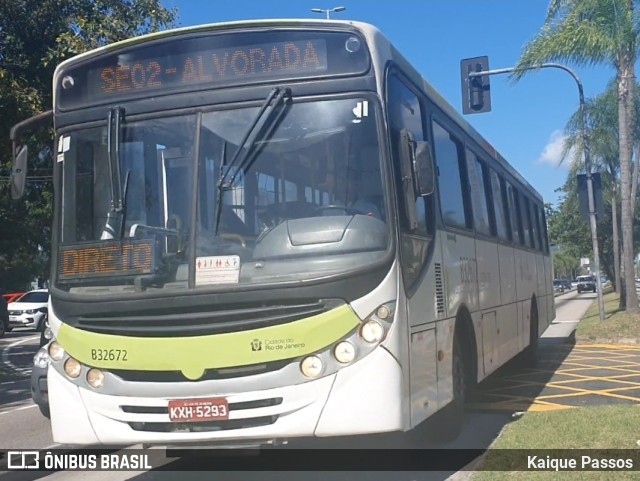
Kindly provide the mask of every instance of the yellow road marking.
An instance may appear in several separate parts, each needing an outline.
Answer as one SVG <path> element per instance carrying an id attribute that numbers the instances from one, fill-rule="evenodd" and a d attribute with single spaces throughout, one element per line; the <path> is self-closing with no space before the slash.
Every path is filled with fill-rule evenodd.
<path id="1" fill-rule="evenodd" d="M 640 390 L 640 361 L 637 361 L 640 350 L 640 345 L 601 344 L 578 344 L 574 346 L 561 346 L 544 359 L 539 360 L 539 365 L 552 364 L 549 369 L 529 369 L 515 373 L 509 373 L 494 380 L 501 385 L 493 385 L 482 391 L 481 396 L 486 397 L 486 402 L 469 403 L 468 408 L 486 410 L 523 410 L 533 412 L 544 412 L 558 410 L 574 409 L 578 407 L 549 400 L 563 400 L 568 401 L 572 398 L 588 396 L 601 396 L 630 401 L 640 405 L 640 397 L 624 394 L 625 391 Z M 553 389 L 562 393 L 556 394 L 540 395 L 533 397 L 514 393 L 512 391 L 535 387 L 542 393 L 546 389 Z M 613 387 L 605 389 L 590 389 L 579 383 L 587 384 L 591 382 L 610 382 Z M 531 377 L 539 378 L 546 375 L 554 381 L 535 380 Z M 610 376 L 590 373 L 594 371 L 612 372 Z M 638 381 L 628 380 L 635 377 Z M 571 349 L 568 353 L 564 349 Z"/>

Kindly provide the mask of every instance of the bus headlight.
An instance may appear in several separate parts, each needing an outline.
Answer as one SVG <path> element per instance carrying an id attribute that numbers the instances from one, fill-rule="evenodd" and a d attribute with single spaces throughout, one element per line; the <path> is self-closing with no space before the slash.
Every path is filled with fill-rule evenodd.
<path id="1" fill-rule="evenodd" d="M 355 359 L 356 354 L 355 347 L 350 342 L 346 341 L 342 341 L 336 345 L 334 351 L 334 355 L 337 361 L 343 364 L 347 364 L 351 362 Z"/>
<path id="2" fill-rule="evenodd" d="M 382 325 L 378 321 L 372 320 L 367 320 L 362 326 L 360 332 L 361 337 L 368 343 L 372 344 L 380 342 L 384 338 L 385 331 Z"/>
<path id="3" fill-rule="evenodd" d="M 81 372 L 81 366 L 80 362 L 71 357 L 67 359 L 64 365 L 64 370 L 67 375 L 71 378 L 78 378 Z"/>
<path id="4" fill-rule="evenodd" d="M 86 376 L 87 382 L 90 386 L 96 389 L 102 387 L 104 380 L 104 375 L 102 371 L 95 368 L 93 368 L 88 371 Z"/>
<path id="5" fill-rule="evenodd" d="M 303 374 L 307 377 L 311 378 L 315 378 L 319 376 L 323 369 L 323 364 L 320 358 L 316 356 L 307 356 L 301 363 L 301 370 Z"/>
<path id="6" fill-rule="evenodd" d="M 55 341 L 53 341 L 49 346 L 49 356 L 50 356 L 52 360 L 57 361 L 61 360 L 63 358 L 64 354 L 64 349 Z"/>

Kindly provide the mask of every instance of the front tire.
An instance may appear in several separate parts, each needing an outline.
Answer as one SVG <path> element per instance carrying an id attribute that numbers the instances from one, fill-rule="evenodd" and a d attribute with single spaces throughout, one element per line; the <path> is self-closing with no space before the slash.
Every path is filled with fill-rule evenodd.
<path id="1" fill-rule="evenodd" d="M 48 419 L 50 419 L 50 410 L 48 406 L 38 405 L 38 407 L 42 415 Z"/>

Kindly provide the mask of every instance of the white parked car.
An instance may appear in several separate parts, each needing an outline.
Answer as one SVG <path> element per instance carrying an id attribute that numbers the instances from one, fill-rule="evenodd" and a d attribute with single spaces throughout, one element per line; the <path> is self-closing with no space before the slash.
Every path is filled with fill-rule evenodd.
<path id="1" fill-rule="evenodd" d="M 29 291 L 15 301 L 8 304 L 9 322 L 10 329 L 21 327 L 33 328 L 40 331 L 44 326 L 47 318 L 49 294 L 47 289 Z"/>

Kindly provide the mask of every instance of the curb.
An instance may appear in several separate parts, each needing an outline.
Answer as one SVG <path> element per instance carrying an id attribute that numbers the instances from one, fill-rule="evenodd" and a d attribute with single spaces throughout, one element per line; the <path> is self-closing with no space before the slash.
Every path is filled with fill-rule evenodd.
<path id="1" fill-rule="evenodd" d="M 575 343 L 592 344 L 606 344 L 619 345 L 636 346 L 640 346 L 640 339 L 634 338 L 615 339 L 599 338 L 594 339 L 592 338 L 577 336 L 575 339 Z"/>

